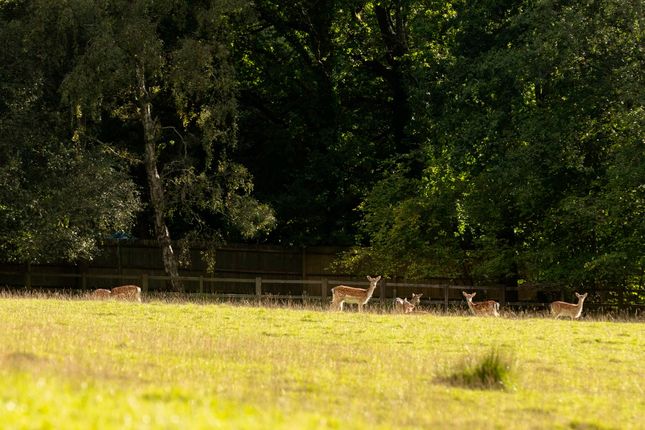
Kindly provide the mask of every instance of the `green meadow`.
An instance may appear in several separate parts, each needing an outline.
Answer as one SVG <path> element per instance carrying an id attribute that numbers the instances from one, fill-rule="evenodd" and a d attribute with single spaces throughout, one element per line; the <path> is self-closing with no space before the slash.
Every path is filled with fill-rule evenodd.
<path id="1" fill-rule="evenodd" d="M 331 312 L 321 308 L 273 307 L 152 301 L 144 304 L 61 299 L 0 297 L 0 428 L 5 429 L 468 429 L 642 429 L 645 422 L 645 323 L 586 320 L 556 320 L 539 317 L 505 318 L 479 318 L 458 315 Z M 459 383 L 461 375 L 491 353 L 501 358 L 508 377 L 500 386 L 482 387 Z"/>

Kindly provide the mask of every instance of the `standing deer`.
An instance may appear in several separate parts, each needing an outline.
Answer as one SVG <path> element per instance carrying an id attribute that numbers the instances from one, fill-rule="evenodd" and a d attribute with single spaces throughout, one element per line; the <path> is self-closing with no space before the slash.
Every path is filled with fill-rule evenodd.
<path id="1" fill-rule="evenodd" d="M 414 308 L 420 303 L 420 299 L 423 294 L 422 293 L 418 294 L 413 293 L 411 301 L 406 298 L 402 299 L 397 297 L 395 300 L 395 308 L 398 312 L 409 313 L 413 312 Z"/>
<path id="2" fill-rule="evenodd" d="M 343 310 L 343 305 L 345 302 L 350 303 L 354 303 L 358 305 L 358 311 L 361 312 L 363 307 L 370 299 L 381 277 L 380 275 L 374 278 L 367 276 L 367 278 L 370 282 L 370 287 L 367 289 L 357 288 L 341 285 L 332 288 L 332 299 L 331 308 L 336 309 Z"/>
<path id="3" fill-rule="evenodd" d="M 561 301 L 555 301 L 550 304 L 551 312 L 555 317 L 556 319 L 562 316 L 567 316 L 573 319 L 578 319 L 581 315 L 584 301 L 589 293 L 581 294 L 574 292 L 578 299 L 578 304 L 573 304 Z"/>
<path id="4" fill-rule="evenodd" d="M 498 302 L 491 300 L 476 303 L 471 300 L 477 294 L 475 293 L 469 294 L 462 290 L 462 292 L 467 301 L 468 306 L 474 315 L 479 316 L 492 316 L 499 317 L 499 310 L 500 306 Z"/>

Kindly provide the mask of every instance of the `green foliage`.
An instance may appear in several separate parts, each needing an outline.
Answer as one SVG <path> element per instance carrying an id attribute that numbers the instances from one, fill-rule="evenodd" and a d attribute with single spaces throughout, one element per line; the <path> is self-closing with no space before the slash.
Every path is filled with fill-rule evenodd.
<path id="1" fill-rule="evenodd" d="M 461 262 L 462 273 L 478 281 L 516 284 L 520 279 L 576 286 L 594 284 L 628 286 L 642 281 L 644 251 L 643 236 L 643 117 L 642 52 L 639 47 L 638 2 L 607 2 L 590 6 L 584 1 L 563 5 L 542 1 L 523 4 L 499 2 L 453 4 L 454 12 L 444 19 L 440 38 L 443 57 L 434 66 L 444 74 L 426 84 L 433 111 L 428 118 L 423 173 L 411 192 L 391 198 L 381 190 L 391 181 L 388 177 L 369 194 L 363 207 L 369 209 L 360 228 L 370 241 L 369 255 L 378 267 L 392 268 L 392 256 L 398 256 L 400 274 L 418 274 L 420 263 L 428 274 L 441 275 L 419 250 L 445 246 L 455 251 L 452 262 Z M 416 216 L 410 212 L 410 197 L 420 212 L 429 216 Z M 435 231 L 439 224 L 444 235 L 424 235 Z"/>
<path id="2" fill-rule="evenodd" d="M 38 248 L 47 240 L 61 236 L 61 229 L 74 229 L 79 217 L 70 212 L 70 200 L 103 194 L 103 199 L 86 204 L 92 207 L 104 205 L 103 211 L 85 211 L 86 225 L 94 227 L 93 237 L 99 237 L 110 229 L 129 229 L 139 206 L 134 204 L 133 181 L 139 181 L 142 188 L 148 186 L 141 171 L 144 155 L 142 134 L 154 141 L 155 151 L 152 162 L 161 175 L 165 196 L 155 200 L 153 192 L 145 193 L 148 208 L 159 209 L 168 220 L 175 239 L 219 240 L 242 237 L 246 239 L 259 236 L 272 228 L 275 222 L 272 210 L 254 197 L 251 173 L 230 156 L 236 145 L 237 123 L 236 82 L 229 56 L 234 33 L 230 28 L 231 19 L 244 10 L 244 2 L 210 1 L 194 5 L 173 1 L 134 1 L 100 2 L 88 0 L 63 3 L 34 0 L 20 5 L 2 4 L 2 39 L 17 43 L 6 54 L 2 70 L 3 84 L 0 90 L 9 96 L 0 108 L 11 115 L 2 128 L 19 128 L 12 133 L 17 149 L 12 170 L 21 170 L 20 160 L 29 156 L 28 151 L 53 151 L 50 157 L 43 154 L 43 181 L 36 182 L 37 175 L 24 182 L 24 200 L 42 201 L 28 194 L 56 186 L 48 201 L 61 200 L 58 210 L 46 217 L 61 228 L 38 227 L 39 231 L 50 230 L 50 237 L 39 239 L 36 247 L 30 235 L 17 235 L 11 247 Z M 64 236 L 68 251 L 59 256 L 71 260 L 91 254 L 96 241 L 87 240 L 87 226 L 77 240 Z M 28 136 L 27 121 L 32 120 L 41 128 L 54 127 L 38 136 Z M 145 129 L 144 110 L 151 110 L 152 127 Z M 78 162 L 63 166 L 57 161 L 66 157 L 80 158 Z M 138 231 L 149 234 L 151 225 L 138 225 Z M 113 167 L 115 160 L 124 162 L 124 168 L 118 170 Z M 2 227 L 6 231 L 16 228 L 7 222 Z M 16 216 L 13 210 L 2 219 L 7 220 Z M 59 183 L 51 182 L 50 177 L 60 178 Z M 70 183 L 62 185 L 61 181 L 69 177 Z M 66 193 L 70 196 L 63 200 L 59 193 Z M 15 174 L 7 170 L 5 176 L 9 178 Z"/>
<path id="3" fill-rule="evenodd" d="M 165 190 L 163 212 L 175 239 L 266 240 L 292 245 L 325 244 L 353 246 L 342 263 L 350 270 L 413 278 L 445 276 L 516 285 L 523 280 L 576 287 L 585 285 L 642 286 L 645 267 L 643 100 L 642 6 L 637 0 L 513 1 L 337 1 L 213 0 L 194 3 L 173 0 L 100 2 L 93 0 L 58 2 L 34 0 L 1 3 L 0 106 L 7 195 L 21 188 L 10 179 L 22 168 L 19 146 L 96 159 L 99 166 L 123 163 L 113 179 L 127 197 L 130 187 L 118 179 L 125 169 L 142 190 L 147 186 L 142 169 L 142 110 L 149 105 L 152 125 L 146 131 L 155 142 L 155 160 Z M 140 237 L 150 237 L 152 213 L 148 204 L 133 230 Z M 31 124 L 42 124 L 39 136 L 32 135 Z"/>
<path id="4" fill-rule="evenodd" d="M 367 248 L 358 247 L 349 251 L 339 262 L 339 266 L 351 271 L 375 273 L 382 273 L 388 276 L 404 274 L 409 279 L 426 279 L 432 277 L 458 277 L 463 271 L 464 260 L 459 251 L 459 243 L 453 239 L 458 215 L 455 208 L 446 196 L 423 186 L 418 180 L 406 178 L 403 172 L 394 174 L 378 183 L 359 208 L 362 214 L 361 231 L 371 245 Z M 424 199 L 418 196 L 425 191 Z"/>
<path id="5" fill-rule="evenodd" d="M 139 192 L 128 176 L 117 164 L 115 160 L 98 150 L 65 145 L 55 141 L 47 146 L 40 144 L 36 147 L 21 146 L 20 152 L 10 154 L 9 163 L 4 165 L 0 177 L 0 253 L 4 260 L 23 262 L 38 262 L 91 260 L 98 251 L 98 245 L 109 235 L 116 231 L 129 230 L 134 222 L 134 216 L 140 207 Z"/>
<path id="6" fill-rule="evenodd" d="M 57 3 L 50 5 L 34 1 L 33 4 L 0 4 L 0 41 L 3 45 L 0 72 L 0 257 L 5 261 L 28 262 L 73 261 L 94 258 L 101 240 L 116 231 L 130 229 L 141 206 L 139 190 L 126 171 L 128 166 L 106 146 L 74 142 L 69 127 L 69 116 L 60 109 L 55 79 L 66 72 L 66 49 L 77 49 L 81 30 L 73 25 L 74 16 L 81 16 L 87 12 L 82 1 L 69 8 Z M 28 16 L 26 10 L 35 11 L 34 16 Z M 56 27 L 48 26 L 56 20 Z"/>

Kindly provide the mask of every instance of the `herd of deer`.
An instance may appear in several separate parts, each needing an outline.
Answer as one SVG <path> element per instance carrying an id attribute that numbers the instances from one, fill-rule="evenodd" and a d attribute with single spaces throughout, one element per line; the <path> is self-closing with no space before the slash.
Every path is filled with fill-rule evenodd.
<path id="1" fill-rule="evenodd" d="M 332 298 L 331 309 L 342 310 L 345 303 L 358 305 L 358 312 L 362 311 L 364 305 L 370 300 L 379 281 L 381 276 L 374 277 L 366 276 L 371 285 L 366 289 L 340 285 L 332 288 Z M 112 299 L 141 302 L 141 288 L 135 285 L 125 285 L 110 289 L 96 289 L 88 296 L 92 299 Z M 581 315 L 584 301 L 588 294 L 576 294 L 579 303 L 573 304 L 560 301 L 555 301 L 550 304 L 551 313 L 557 318 L 562 316 L 577 319 Z M 498 302 L 491 300 L 480 302 L 473 302 L 476 293 L 468 294 L 465 290 L 463 294 L 472 313 L 477 316 L 492 316 L 499 317 L 500 306 Z M 396 311 L 404 313 L 412 313 L 419 304 L 423 294 L 413 294 L 411 300 L 396 298 L 394 303 Z"/>
<path id="2" fill-rule="evenodd" d="M 358 304 L 358 311 L 362 311 L 363 306 L 369 301 L 381 277 L 380 275 L 374 278 L 367 276 L 367 278 L 370 282 L 370 287 L 366 289 L 351 287 L 343 285 L 338 286 L 332 289 L 332 299 L 331 308 L 343 311 L 343 303 L 353 303 Z M 581 316 L 584 301 L 587 297 L 587 293 L 581 295 L 576 292 L 578 299 L 578 303 L 574 304 L 558 301 L 552 302 L 550 305 L 551 313 L 557 318 L 562 316 L 577 319 Z M 474 302 L 472 300 L 476 293 L 469 294 L 464 291 L 463 294 L 467 301 L 468 306 L 471 312 L 477 316 L 491 316 L 500 317 L 499 311 L 500 307 L 498 302 L 491 300 L 480 302 Z M 411 313 L 420 302 L 421 294 L 413 294 L 411 300 L 398 298 L 395 299 L 395 309 L 400 312 L 407 313 Z"/>

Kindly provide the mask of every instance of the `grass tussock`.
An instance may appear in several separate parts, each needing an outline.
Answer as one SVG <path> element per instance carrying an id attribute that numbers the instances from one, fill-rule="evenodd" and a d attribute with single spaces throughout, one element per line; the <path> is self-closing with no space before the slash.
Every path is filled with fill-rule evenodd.
<path id="1" fill-rule="evenodd" d="M 512 358 L 509 355 L 500 353 L 498 350 L 494 349 L 480 357 L 470 357 L 460 364 L 445 380 L 452 385 L 476 389 L 486 389 L 503 390 L 510 389 L 511 385 L 514 367 Z"/>

